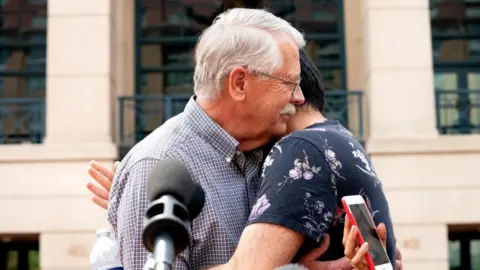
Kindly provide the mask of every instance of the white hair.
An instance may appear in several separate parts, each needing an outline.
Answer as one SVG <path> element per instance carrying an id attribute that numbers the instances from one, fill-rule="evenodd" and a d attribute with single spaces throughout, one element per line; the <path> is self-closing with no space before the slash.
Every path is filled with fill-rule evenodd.
<path id="1" fill-rule="evenodd" d="M 234 68 L 240 66 L 247 67 L 249 71 L 270 73 L 276 71 L 283 66 L 283 58 L 278 43 L 274 38 L 280 35 L 288 35 L 299 48 L 303 48 L 305 44 L 304 36 L 286 21 L 264 10 L 257 9 L 233 8 L 219 15 L 211 26 L 204 30 L 200 37 L 195 49 L 195 56 L 194 91 L 196 95 L 210 99 L 214 99 L 220 94 L 223 80 Z"/>

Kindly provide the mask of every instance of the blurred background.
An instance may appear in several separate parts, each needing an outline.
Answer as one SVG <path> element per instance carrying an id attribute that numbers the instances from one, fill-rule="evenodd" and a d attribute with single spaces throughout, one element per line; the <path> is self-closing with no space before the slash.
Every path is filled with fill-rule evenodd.
<path id="1" fill-rule="evenodd" d="M 211 0 L 0 0 L 0 270 L 31 270 L 90 269 L 88 259 L 96 229 L 107 225 L 106 212 L 94 206 L 84 185 L 88 179 L 87 164 L 92 158 L 108 166 L 122 158 L 131 147 L 167 119 L 182 111 L 192 91 L 192 50 L 199 34 L 216 14 L 231 6 L 256 6 L 260 3 L 305 32 L 308 41 L 306 49 L 322 73 L 327 88 L 326 115 L 343 123 L 363 142 L 371 156 L 389 199 L 399 245 L 403 252 L 405 270 L 480 270 L 480 0 L 271 0 L 267 1 Z"/>

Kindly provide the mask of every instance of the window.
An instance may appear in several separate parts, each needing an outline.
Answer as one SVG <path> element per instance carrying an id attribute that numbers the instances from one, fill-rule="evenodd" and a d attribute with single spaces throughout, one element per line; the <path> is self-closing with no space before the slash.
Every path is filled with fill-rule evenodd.
<path id="1" fill-rule="evenodd" d="M 138 0 L 137 5 L 138 14 L 137 29 L 137 45 L 138 53 L 137 66 L 138 70 L 137 93 L 191 93 L 192 89 L 193 59 L 192 52 L 198 36 L 201 32 L 221 10 L 221 5 L 216 3 L 218 1 L 206 0 L 190 5 L 190 1 Z M 342 89 L 346 87 L 343 18 L 343 1 L 335 0 L 309 1 L 285 1 L 271 0 L 266 2 L 269 10 L 281 16 L 306 33 L 306 37 L 308 41 L 307 50 L 309 54 L 316 62 L 321 71 L 328 89 Z"/>
<path id="2" fill-rule="evenodd" d="M 459 134 L 480 133 L 480 31 L 480 0 L 449 1 L 445 0 L 430 0 L 431 25 L 432 29 L 432 40 L 435 77 L 437 120 L 437 126 L 441 134 Z"/>
<path id="3" fill-rule="evenodd" d="M 229 7 L 229 1 L 203 0 L 199 1 L 185 0 L 177 1 L 155 0 L 136 0 L 136 59 L 136 95 L 175 95 L 184 99 L 182 103 L 178 97 L 175 107 L 177 110 L 185 105 L 188 97 L 193 91 L 193 49 L 202 30 L 211 24 L 216 15 Z M 311 58 L 315 61 L 324 78 L 324 82 L 328 90 L 345 89 L 346 85 L 343 20 L 343 0 L 269 0 L 265 1 L 246 1 L 251 8 L 256 7 L 263 3 L 272 13 L 284 18 L 306 34 L 307 44 L 306 49 Z M 169 107 L 158 104 L 147 104 L 154 102 L 143 99 L 142 103 L 136 102 L 135 109 L 135 125 L 139 139 L 154 129 L 167 118 L 175 114 L 168 110 Z M 341 95 L 336 94 L 329 98 L 325 107 L 327 115 L 340 120 L 347 125 L 348 108 L 347 93 Z"/>
<path id="4" fill-rule="evenodd" d="M 11 270 L 40 270 L 39 259 L 39 248 L 38 235 L 18 235 L 16 236 L 4 236 L 0 237 L 0 269 Z"/>
<path id="5" fill-rule="evenodd" d="M 449 262 L 450 270 L 480 270 L 480 230 L 479 230 L 473 226 L 450 226 L 449 231 Z"/>
<path id="6" fill-rule="evenodd" d="M 47 9 L 46 0 L 2 0 L 0 8 L 0 143 L 20 143 L 24 142 L 39 143 L 43 140 L 45 125 L 45 115 L 44 101 L 45 93 L 46 47 L 46 35 Z"/>

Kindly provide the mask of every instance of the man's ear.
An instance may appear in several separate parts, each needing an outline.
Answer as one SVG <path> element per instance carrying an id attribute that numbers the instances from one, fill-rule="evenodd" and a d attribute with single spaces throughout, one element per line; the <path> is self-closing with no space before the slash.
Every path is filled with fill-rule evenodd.
<path id="1" fill-rule="evenodd" d="M 230 73 L 228 79 L 229 94 L 230 94 L 232 98 L 236 101 L 241 101 L 245 100 L 246 96 L 246 89 L 248 73 L 246 69 L 242 67 L 235 67 Z"/>

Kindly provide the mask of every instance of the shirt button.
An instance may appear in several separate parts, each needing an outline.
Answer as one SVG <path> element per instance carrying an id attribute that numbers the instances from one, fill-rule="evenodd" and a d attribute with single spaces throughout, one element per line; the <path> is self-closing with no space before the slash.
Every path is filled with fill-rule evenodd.
<path id="1" fill-rule="evenodd" d="M 229 164 L 231 162 L 231 158 L 229 156 L 227 159 L 226 157 L 226 160 Z"/>

